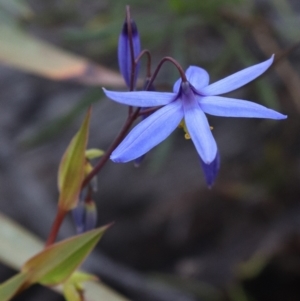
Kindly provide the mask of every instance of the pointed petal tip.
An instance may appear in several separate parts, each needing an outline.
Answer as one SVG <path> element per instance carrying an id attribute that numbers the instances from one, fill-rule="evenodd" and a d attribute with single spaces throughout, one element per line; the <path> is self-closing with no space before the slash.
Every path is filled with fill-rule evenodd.
<path id="1" fill-rule="evenodd" d="M 287 119 L 288 116 L 280 113 L 274 110 L 270 109 L 269 108 L 270 113 L 264 117 L 261 118 L 267 118 L 275 120 L 282 120 Z"/>
<path id="2" fill-rule="evenodd" d="M 110 157 L 111 161 L 113 161 L 115 163 L 123 163 L 125 162 L 121 160 L 120 157 L 115 154 L 113 153 L 115 152 L 113 152 Z"/>
<path id="3" fill-rule="evenodd" d="M 107 90 L 106 88 L 102 87 L 102 89 L 106 97 L 110 99 L 114 100 L 115 93 L 117 93 L 119 92 Z"/>
<path id="4" fill-rule="evenodd" d="M 205 96 L 207 97 L 202 97 L 200 101 L 199 101 L 201 108 L 205 113 L 216 116 L 229 117 L 257 118 L 276 119 L 274 120 L 286 119 L 287 116 L 276 111 L 254 102 L 240 99 L 230 98 L 218 96 Z"/>
<path id="5" fill-rule="evenodd" d="M 235 90 L 247 84 L 255 79 L 264 73 L 272 64 L 274 60 L 274 53 L 270 58 L 260 63 L 248 67 L 237 72 L 218 81 L 207 86 L 200 90 L 201 94 L 206 96 L 219 95 L 227 93 Z"/>
<path id="6" fill-rule="evenodd" d="M 270 58 L 265 61 L 265 63 L 268 62 L 270 62 L 270 66 L 273 62 L 275 57 L 275 54 L 272 54 Z"/>
<path id="7" fill-rule="evenodd" d="M 288 118 L 288 116 L 283 114 L 280 114 L 279 118 L 277 119 L 279 120 L 283 120 Z"/>
<path id="8" fill-rule="evenodd" d="M 102 89 L 105 95 L 108 97 L 109 90 L 105 89 L 107 88 L 102 87 Z"/>
<path id="9" fill-rule="evenodd" d="M 262 65 L 262 66 L 264 65 L 266 70 L 271 66 L 274 61 L 275 55 L 276 54 L 272 54 L 270 58 L 256 65 Z"/>

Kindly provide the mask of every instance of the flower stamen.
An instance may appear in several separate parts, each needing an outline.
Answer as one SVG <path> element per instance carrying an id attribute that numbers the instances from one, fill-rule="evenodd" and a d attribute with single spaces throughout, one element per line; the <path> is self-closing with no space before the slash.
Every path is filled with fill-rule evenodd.
<path id="1" fill-rule="evenodd" d="M 186 140 L 190 140 L 191 138 L 191 137 L 186 126 L 184 119 L 181 119 L 183 120 L 179 123 L 178 128 L 182 128 L 184 132 L 185 132 L 184 137 Z M 214 129 L 211 125 L 210 128 L 211 132 Z"/>
<path id="2" fill-rule="evenodd" d="M 191 139 L 190 135 L 187 129 L 184 119 L 182 119 L 182 120 L 178 126 L 180 128 L 182 128 L 185 133 L 184 136 L 185 139 L 187 140 Z"/>

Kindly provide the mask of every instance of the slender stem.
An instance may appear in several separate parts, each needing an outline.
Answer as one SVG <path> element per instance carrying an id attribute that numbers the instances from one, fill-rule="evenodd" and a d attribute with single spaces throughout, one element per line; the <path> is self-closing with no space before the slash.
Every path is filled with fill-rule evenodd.
<path id="1" fill-rule="evenodd" d="M 149 78 L 151 77 L 151 54 L 149 50 L 145 49 L 144 50 L 143 49 L 135 60 L 135 67 L 144 55 L 147 55 L 147 72 L 146 77 Z"/>
<path id="2" fill-rule="evenodd" d="M 90 185 L 88 187 L 88 191 L 86 196 L 84 200 L 84 203 L 87 204 L 88 204 L 92 202 L 92 195 L 93 191 Z"/>
<path id="3" fill-rule="evenodd" d="M 132 116 L 131 115 L 133 111 L 133 107 L 132 106 L 128 106 L 128 116 Z"/>
<path id="4" fill-rule="evenodd" d="M 158 107 L 145 109 L 140 111 L 138 115 L 139 116 L 147 115 L 152 113 L 156 111 L 162 107 L 163 106 L 160 106 Z"/>
<path id="5" fill-rule="evenodd" d="M 159 63 L 154 72 L 153 75 L 150 80 L 145 90 L 149 90 L 148 89 L 153 83 L 161 68 L 164 63 L 168 61 L 172 63 L 176 67 L 179 72 L 183 82 L 187 82 L 187 79 L 184 71 L 180 65 L 176 60 L 171 57 L 164 57 Z"/>
<path id="6" fill-rule="evenodd" d="M 67 213 L 68 212 L 58 207 L 56 216 L 54 221 L 46 243 L 45 247 L 47 247 L 51 245 L 55 242 L 57 236 L 61 225 Z"/>
<path id="7" fill-rule="evenodd" d="M 138 116 L 139 112 L 140 112 L 140 108 L 137 108 L 133 114 L 129 116 L 128 117 L 123 127 L 113 142 L 105 153 L 101 158 L 101 159 L 94 168 L 83 181 L 82 188 L 84 188 L 91 180 L 102 168 L 108 160 L 110 156 L 114 149 L 118 146 L 125 136 L 127 132 L 130 128 L 132 124 Z"/>

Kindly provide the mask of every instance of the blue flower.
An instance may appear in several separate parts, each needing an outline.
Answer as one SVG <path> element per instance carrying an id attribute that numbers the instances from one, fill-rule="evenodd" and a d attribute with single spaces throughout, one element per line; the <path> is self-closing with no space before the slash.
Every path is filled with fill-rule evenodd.
<path id="1" fill-rule="evenodd" d="M 111 155 L 111 159 L 115 162 L 126 162 L 136 159 L 147 152 L 168 137 L 178 126 L 183 119 L 187 131 L 194 144 L 197 151 L 204 165 L 205 175 L 211 178 L 215 177 L 219 163 L 217 146 L 206 117 L 205 113 L 217 116 L 232 117 L 244 117 L 278 119 L 284 119 L 288 117 L 273 110 L 249 101 L 225 97 L 217 96 L 234 90 L 243 86 L 256 78 L 266 71 L 273 62 L 273 55 L 270 59 L 259 64 L 249 67 L 212 84 L 209 84 L 209 75 L 204 69 L 190 65 L 186 72 L 187 82 L 184 82 L 180 79 L 175 82 L 173 89 L 173 93 L 163 92 L 144 91 L 128 92 L 116 92 L 103 89 L 108 98 L 123 104 L 139 107 L 147 107 L 164 106 L 135 126 L 132 130 Z M 208 176 L 209 173 L 214 174 L 214 176 Z"/>

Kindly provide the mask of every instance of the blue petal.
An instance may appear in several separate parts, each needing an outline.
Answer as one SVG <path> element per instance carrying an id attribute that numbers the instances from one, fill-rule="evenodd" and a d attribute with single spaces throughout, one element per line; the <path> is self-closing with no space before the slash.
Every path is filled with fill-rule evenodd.
<path id="1" fill-rule="evenodd" d="M 192 140 L 196 148 L 198 153 L 204 162 L 205 164 L 209 164 L 215 159 L 217 151 L 217 146 L 212 134 L 206 117 L 204 113 L 201 109 L 198 103 L 194 94 L 190 93 L 186 95 L 182 93 L 184 112 L 185 123 Z"/>
<path id="2" fill-rule="evenodd" d="M 244 100 L 229 98 L 222 97 L 218 96 L 207 96 L 203 97 L 199 97 L 199 103 L 202 110 L 206 113 L 217 116 L 232 117 L 239 117 L 262 118 L 279 119 L 283 119 L 287 118 L 287 116 L 265 107 L 259 104 L 252 102 Z"/>
<path id="3" fill-rule="evenodd" d="M 209 164 L 205 164 L 201 158 L 201 163 L 204 173 L 206 182 L 209 188 L 211 188 L 211 187 L 215 181 L 216 178 L 220 168 L 220 156 L 218 150 L 215 159 Z"/>
<path id="4" fill-rule="evenodd" d="M 225 78 L 199 90 L 199 93 L 206 96 L 211 95 L 218 95 L 226 93 L 237 89 L 245 85 L 259 76 L 263 73 L 269 68 L 273 61 L 274 54 L 270 59 L 259 64 L 249 67 L 231 75 Z"/>
<path id="5" fill-rule="evenodd" d="M 128 32 L 128 26 L 126 20 L 123 25 L 122 31 L 119 37 L 118 50 L 118 59 L 120 71 L 125 81 L 127 86 L 130 87 L 130 81 L 132 65 L 130 49 L 130 44 Z M 132 36 L 133 45 L 134 59 L 138 56 L 141 50 L 140 40 L 136 24 L 133 20 L 131 20 Z M 134 80 L 134 87 L 136 82 L 139 70 L 140 63 L 137 63 L 136 70 Z"/>
<path id="6" fill-rule="evenodd" d="M 103 88 L 103 90 L 107 97 L 117 102 L 131 106 L 142 107 L 148 107 L 165 105 L 170 103 L 176 99 L 177 94 L 173 93 L 162 92 L 144 91 L 124 92 L 120 92 L 110 91 Z"/>
<path id="7" fill-rule="evenodd" d="M 186 73 L 187 79 L 191 84 L 194 87 L 198 90 L 199 90 L 204 87 L 206 87 L 209 83 L 209 75 L 206 70 L 196 66 L 191 66 L 187 69 Z"/>
<path id="8" fill-rule="evenodd" d="M 203 69 L 199 67 L 194 66 L 190 66 L 186 71 L 187 80 L 192 84 L 192 86 L 196 88 L 197 90 L 208 85 L 209 83 L 209 74 Z M 182 81 L 180 77 L 175 83 L 173 87 L 173 91 L 174 93 L 178 93 L 180 88 L 181 81 Z"/>
<path id="9" fill-rule="evenodd" d="M 168 137 L 175 129 L 183 118 L 183 111 L 181 101 L 176 101 L 160 109 L 141 122 L 134 128 L 114 151 L 110 158 L 115 162 L 127 162 L 135 159 L 141 156 L 147 152 Z"/>

